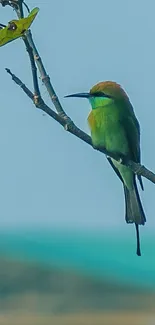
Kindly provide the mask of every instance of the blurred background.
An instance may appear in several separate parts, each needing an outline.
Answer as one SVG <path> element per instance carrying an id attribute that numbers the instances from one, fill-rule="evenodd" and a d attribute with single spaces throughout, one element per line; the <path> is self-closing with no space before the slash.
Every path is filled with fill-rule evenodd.
<path id="1" fill-rule="evenodd" d="M 78 139 L 64 131 L 60 125 L 37 109 L 7 75 L 4 68 L 8 67 L 27 85 L 32 88 L 30 65 L 21 39 L 19 39 L 1 48 L 0 70 L 1 74 L 0 143 L 1 158 L 0 169 L 0 324 L 30 324 L 79 325 L 118 325 L 130 324 L 151 325 L 155 323 L 155 233 L 154 197 L 155 189 L 152 183 L 144 179 L 145 190 L 141 196 L 147 219 L 146 227 L 140 227 L 142 257 L 136 257 L 136 239 L 134 226 L 126 224 L 124 220 L 124 200 L 122 186 L 103 156 Z M 32 0 L 27 3 L 31 9 L 38 5 L 40 11 L 32 26 L 33 35 L 54 87 L 67 113 L 79 127 L 88 133 L 87 118 L 90 109 L 88 101 L 73 99 L 64 99 L 64 95 L 76 92 L 87 92 L 96 82 L 107 80 L 114 80 L 121 84 L 128 94 L 133 105 L 141 126 L 142 163 L 150 169 L 155 170 L 155 156 L 153 148 L 155 133 L 154 122 L 155 118 L 154 107 L 154 64 L 155 52 L 154 33 L 155 29 L 154 16 L 155 5 L 154 0 L 144 1 L 136 0 L 97 0 L 93 3 L 87 0 L 46 1 Z M 0 22 L 5 24 L 16 16 L 9 7 L 0 8 Z M 52 105 L 46 90 L 40 81 L 41 92 L 47 104 Z"/>

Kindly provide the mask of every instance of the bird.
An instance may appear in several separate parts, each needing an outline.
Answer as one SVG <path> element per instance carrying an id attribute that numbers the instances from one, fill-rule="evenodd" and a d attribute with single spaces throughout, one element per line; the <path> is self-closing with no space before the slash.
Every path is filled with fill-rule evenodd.
<path id="1" fill-rule="evenodd" d="M 67 97 L 72 97 L 85 98 L 89 100 L 91 107 L 91 111 L 88 116 L 88 122 L 91 134 L 92 144 L 96 149 L 106 149 L 107 152 L 111 153 L 115 153 L 121 156 L 121 155 L 137 163 L 141 163 L 140 136 L 140 126 L 127 93 L 121 86 L 121 85 L 113 81 L 104 81 L 98 83 L 91 88 L 89 92 L 84 93 L 80 93 L 64 96 Z M 137 247 L 136 252 L 138 256 L 141 256 L 141 252 L 139 230 L 139 225 L 144 225 L 146 221 L 145 213 L 140 198 L 136 180 L 138 179 L 142 190 L 144 190 L 141 176 L 137 176 L 131 169 L 123 164 L 119 161 L 107 156 L 108 161 L 121 181 L 123 185 L 125 200 L 125 219 L 128 224 L 135 223 L 136 233 L 136 237 Z"/>

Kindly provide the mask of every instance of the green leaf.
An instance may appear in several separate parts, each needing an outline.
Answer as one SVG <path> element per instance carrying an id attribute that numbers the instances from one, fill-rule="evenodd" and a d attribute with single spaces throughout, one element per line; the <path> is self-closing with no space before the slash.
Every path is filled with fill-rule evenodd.
<path id="1" fill-rule="evenodd" d="M 26 31 L 28 30 L 36 16 L 39 10 L 37 7 L 33 9 L 28 16 L 28 17 L 17 20 L 14 20 L 10 21 L 6 27 L 0 30 L 0 46 L 2 46 L 18 38 L 23 36 Z"/>

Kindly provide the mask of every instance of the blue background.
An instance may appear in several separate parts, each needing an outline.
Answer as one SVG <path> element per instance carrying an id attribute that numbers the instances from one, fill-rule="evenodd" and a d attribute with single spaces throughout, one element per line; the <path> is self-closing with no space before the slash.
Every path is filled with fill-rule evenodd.
<path id="1" fill-rule="evenodd" d="M 95 151 L 89 146 L 63 130 L 59 124 L 35 108 L 33 104 L 12 81 L 3 68 L 8 67 L 27 85 L 32 89 L 32 81 L 29 61 L 22 40 L 18 39 L 0 49 L 1 96 L 0 123 L 0 226 L 6 242 L 0 242 L 2 253 L 5 253 L 6 246 L 14 252 L 19 250 L 13 250 L 13 244 L 9 244 L 6 234 L 18 229 L 18 233 L 24 228 L 31 232 L 40 231 L 39 238 L 45 234 L 47 229 L 51 231 L 55 230 L 63 232 L 62 248 L 69 232 L 78 234 L 80 241 L 83 235 L 89 248 L 87 254 L 92 256 L 93 246 L 96 255 L 103 259 L 108 271 L 111 265 L 120 272 L 120 279 L 123 271 L 129 281 L 129 273 L 134 282 L 133 264 L 141 283 L 146 269 L 148 274 L 145 280 L 149 285 L 153 278 L 155 247 L 154 237 L 155 227 L 154 199 L 155 189 L 151 182 L 144 180 L 145 191 L 141 195 L 147 218 L 147 224 L 140 229 L 141 235 L 143 256 L 139 259 L 135 254 L 135 227 L 124 222 L 124 200 L 122 186 L 103 155 Z M 141 126 L 142 163 L 152 170 L 155 170 L 154 140 L 155 136 L 155 105 L 154 101 L 155 85 L 155 67 L 154 16 L 155 4 L 153 0 L 148 3 L 140 0 L 135 1 L 113 0 L 106 1 L 98 0 L 93 3 L 87 0 L 46 1 L 32 0 L 31 8 L 38 6 L 40 11 L 32 26 L 32 30 L 36 44 L 50 76 L 53 85 L 67 113 L 79 127 L 88 133 L 87 116 L 90 109 L 89 104 L 86 100 L 72 99 L 64 99 L 64 95 L 76 92 L 86 92 L 97 82 L 107 80 L 114 80 L 121 84 L 128 94 L 133 105 Z M 15 13 L 9 8 L 0 9 L 0 23 L 6 23 L 15 17 Z M 48 105 L 52 106 L 48 93 L 40 80 L 41 91 Z M 101 239 L 101 246 L 94 238 L 104 238 L 105 234 L 108 238 L 104 245 Z M 97 262 L 98 274 L 102 272 L 103 263 Z M 88 231 L 92 234 L 91 243 L 87 237 Z M 124 250 L 127 244 L 127 254 Z M 11 242 L 16 242 L 14 237 Z M 76 248 L 73 255 L 77 254 Z"/>

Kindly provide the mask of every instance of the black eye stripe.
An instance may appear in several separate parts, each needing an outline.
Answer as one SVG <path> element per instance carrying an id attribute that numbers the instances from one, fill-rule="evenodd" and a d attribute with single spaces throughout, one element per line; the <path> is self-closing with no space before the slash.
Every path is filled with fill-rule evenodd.
<path id="1" fill-rule="evenodd" d="M 97 92 L 96 94 L 95 92 L 95 97 L 105 97 L 105 94 L 102 92 Z"/>
<path id="2" fill-rule="evenodd" d="M 91 94 L 93 98 L 94 97 L 103 97 L 112 98 L 112 96 L 105 94 L 102 92 L 97 92 L 93 94 Z"/>

